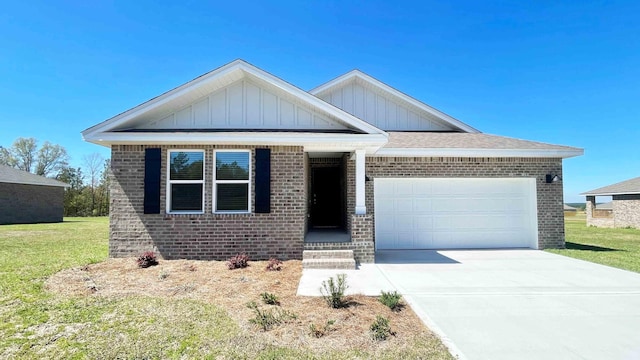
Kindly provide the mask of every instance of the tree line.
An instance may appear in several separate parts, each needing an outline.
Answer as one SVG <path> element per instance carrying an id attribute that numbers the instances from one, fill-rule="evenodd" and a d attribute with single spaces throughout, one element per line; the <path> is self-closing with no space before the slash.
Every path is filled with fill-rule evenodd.
<path id="1" fill-rule="evenodd" d="M 64 147 L 46 141 L 39 147 L 37 139 L 20 137 L 14 141 L 10 147 L 0 147 L 0 164 L 5 165 L 42 176 L 56 179 L 71 185 L 64 192 L 64 216 L 104 216 L 109 214 L 109 179 L 108 174 L 110 159 L 106 159 L 98 153 L 94 153 L 83 156 L 82 167 L 73 168 L 69 164 L 69 155 Z"/>

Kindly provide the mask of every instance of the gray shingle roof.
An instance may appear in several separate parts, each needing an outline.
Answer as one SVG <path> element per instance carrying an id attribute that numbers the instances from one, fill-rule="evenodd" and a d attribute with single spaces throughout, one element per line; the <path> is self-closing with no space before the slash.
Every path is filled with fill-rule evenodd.
<path id="1" fill-rule="evenodd" d="M 582 149 L 571 147 L 524 140 L 481 133 L 458 133 L 436 132 L 389 132 L 389 141 L 383 148 L 439 148 L 482 149 L 523 150 L 539 150 L 582 151 Z"/>
<path id="2" fill-rule="evenodd" d="M 69 187 L 69 185 L 60 181 L 33 174 L 28 172 L 12 168 L 4 165 L 0 165 L 0 183 L 14 183 L 18 184 L 41 185 L 46 186 Z"/>
<path id="3" fill-rule="evenodd" d="M 635 194 L 640 194 L 640 177 L 638 177 L 596 189 L 582 193 L 581 195 L 593 196 L 600 195 L 612 195 Z"/>
<path id="4" fill-rule="evenodd" d="M 564 211 L 577 211 L 577 208 L 570 206 L 566 204 L 564 204 Z"/>

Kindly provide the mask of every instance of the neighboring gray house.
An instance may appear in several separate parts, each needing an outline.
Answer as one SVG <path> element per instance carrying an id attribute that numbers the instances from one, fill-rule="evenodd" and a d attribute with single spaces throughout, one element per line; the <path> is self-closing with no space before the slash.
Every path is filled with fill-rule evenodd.
<path id="1" fill-rule="evenodd" d="M 564 215 L 567 216 L 575 216 L 577 212 L 578 209 L 569 205 L 565 204 L 564 205 L 563 209 L 564 211 Z"/>
<path id="2" fill-rule="evenodd" d="M 222 259 L 244 251 L 253 258 L 302 258 L 303 250 L 332 249 L 353 249 L 358 262 L 373 262 L 375 249 L 496 248 L 564 248 L 562 159 L 583 154 L 581 149 L 486 134 L 355 69 L 308 92 L 239 59 L 210 72 L 82 132 L 84 140 L 111 148 L 110 257 L 132 256 L 153 249 L 166 258 Z"/>
<path id="3" fill-rule="evenodd" d="M 640 177 L 638 177 L 582 193 L 582 195 L 586 195 L 586 203 L 587 225 L 591 226 L 623 228 L 626 227 L 632 227 L 640 229 Z M 596 196 L 611 196 L 612 200 L 610 208 L 604 204 L 596 205 Z"/>
<path id="4" fill-rule="evenodd" d="M 69 186 L 62 182 L 33 174 L 6 166 L 0 164 L 0 224 L 44 223 L 59 222 L 63 221 L 64 189 Z"/>

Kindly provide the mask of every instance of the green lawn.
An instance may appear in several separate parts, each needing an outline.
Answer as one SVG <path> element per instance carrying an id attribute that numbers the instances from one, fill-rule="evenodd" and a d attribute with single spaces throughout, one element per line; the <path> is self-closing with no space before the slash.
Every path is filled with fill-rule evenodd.
<path id="1" fill-rule="evenodd" d="M 587 227 L 584 214 L 578 214 L 577 216 L 565 218 L 566 238 L 566 249 L 562 250 L 557 250 L 551 249 L 546 251 L 572 257 L 636 272 L 640 272 L 640 230 L 634 229 L 612 229 L 591 227 Z"/>
<path id="2" fill-rule="evenodd" d="M 418 340 L 406 347 L 398 348 L 381 346 L 373 353 L 329 348 L 315 351 L 277 346 L 259 338 L 232 319 L 225 310 L 213 304 L 191 300 L 144 297 L 108 298 L 99 296 L 67 297 L 47 292 L 44 287 L 46 278 L 63 269 L 103 261 L 108 256 L 108 218 L 65 218 L 65 222 L 56 224 L 14 225 L 0 225 L 0 358 L 77 359 L 93 358 L 110 359 L 202 358 L 241 359 L 378 359 L 419 358 L 451 359 L 450 355 L 438 340 Z"/>

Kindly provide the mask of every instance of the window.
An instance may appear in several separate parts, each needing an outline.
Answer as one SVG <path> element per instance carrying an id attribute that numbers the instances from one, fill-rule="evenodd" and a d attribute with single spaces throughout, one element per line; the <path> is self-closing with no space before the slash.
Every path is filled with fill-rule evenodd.
<path id="1" fill-rule="evenodd" d="M 169 150 L 168 173 L 167 200 L 167 211 L 170 213 L 202 213 L 204 210 L 204 151 L 198 150 Z"/>
<path id="2" fill-rule="evenodd" d="M 213 196 L 214 212 L 232 212 L 245 213 L 250 211 L 250 152 L 241 150 L 215 150 L 214 155 L 215 169 L 214 173 L 213 190 Z"/>

